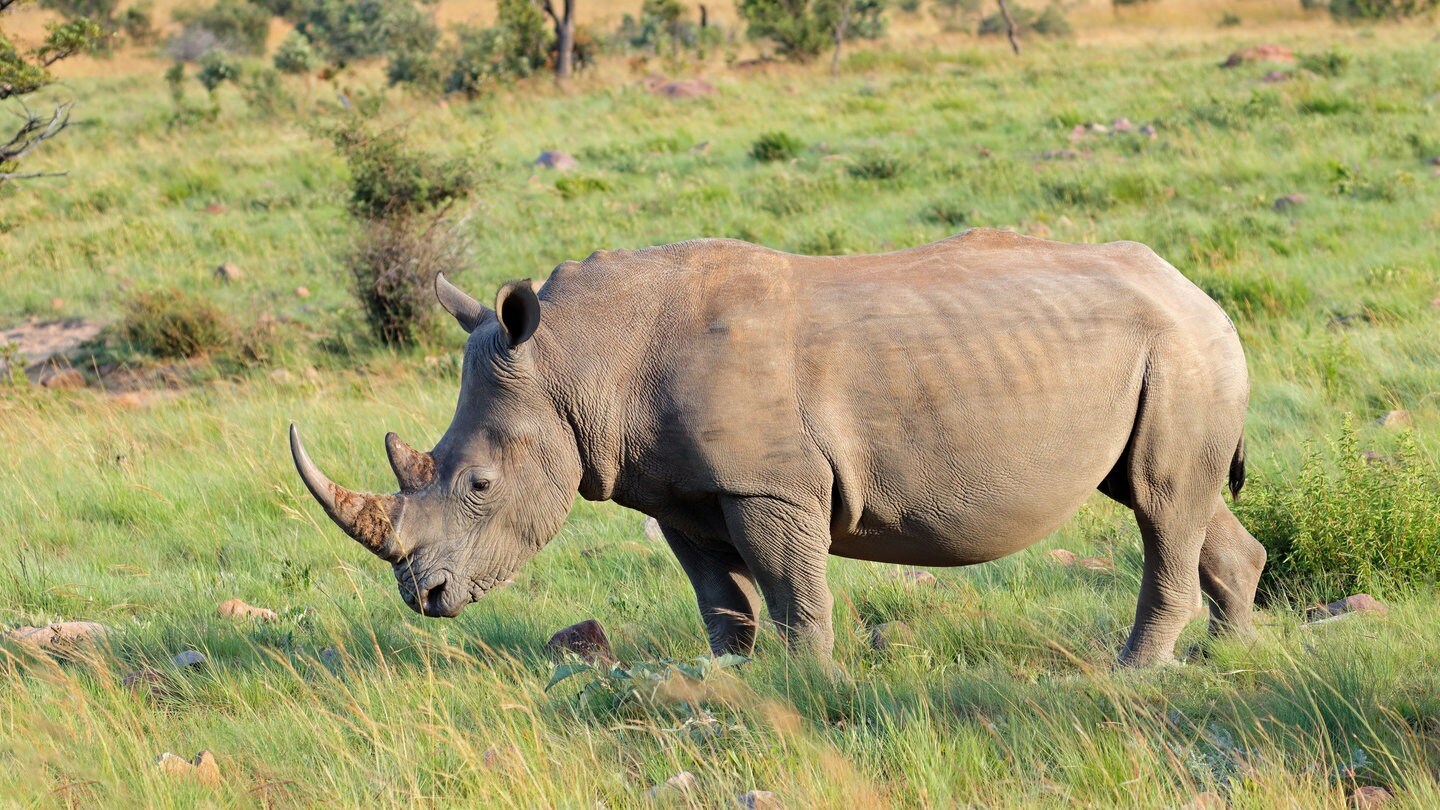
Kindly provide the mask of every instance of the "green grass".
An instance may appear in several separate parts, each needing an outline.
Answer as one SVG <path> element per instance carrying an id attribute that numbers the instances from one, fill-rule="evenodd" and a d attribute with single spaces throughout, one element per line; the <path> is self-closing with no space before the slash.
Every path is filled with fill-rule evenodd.
<path id="1" fill-rule="evenodd" d="M 1 392 L 0 626 L 91 618 L 116 629 L 108 649 L 65 662 L 0 647 L 0 795 L 19 805 L 314 805 L 643 806 L 645 789 L 686 768 L 700 777 L 703 807 L 753 788 L 776 791 L 789 806 L 1180 806 L 1199 790 L 1223 792 L 1235 807 L 1339 807 L 1354 784 L 1386 784 L 1414 808 L 1438 803 L 1440 604 L 1428 586 L 1381 590 L 1392 612 L 1304 628 L 1301 610 L 1311 599 L 1344 596 L 1296 586 L 1270 602 L 1257 641 L 1210 644 L 1186 666 L 1133 673 L 1111 669 L 1133 613 L 1141 557 L 1130 515 L 1098 498 L 1040 548 L 974 569 L 937 571 L 938 589 L 907 590 L 894 567 L 833 560 L 840 682 L 791 661 L 768 631 L 752 664 L 710 675 L 700 704 L 581 705 L 572 682 L 544 691 L 552 670 L 539 648 L 555 629 L 596 616 L 627 661 L 687 660 L 706 651 L 692 592 L 673 558 L 641 534 L 638 514 L 580 502 L 560 536 L 508 586 L 451 622 L 423 621 L 400 604 L 390 572 L 327 523 L 290 468 L 283 431 L 294 418 L 328 471 L 348 486 L 388 490 L 381 437 L 392 428 L 419 447 L 438 438 L 453 409 L 460 339 L 402 354 L 373 347 L 339 261 L 352 238 L 343 165 L 305 124 L 253 113 L 226 87 L 218 120 L 172 127 L 164 79 L 149 75 L 70 82 L 85 123 L 40 154 L 36 166 L 71 172 L 0 196 L 0 322 L 60 315 L 118 319 L 128 287 L 174 286 L 211 299 L 243 330 L 267 315 L 278 335 L 253 370 L 202 374 L 204 383 L 150 399 L 8 387 Z M 1428 30 L 1317 28 L 1286 39 L 1298 52 L 1345 55 L 1334 75 L 1263 86 L 1264 65 L 1216 68 L 1232 40 L 1112 47 L 1030 41 L 1021 60 L 996 45 L 856 51 L 838 79 L 817 73 L 717 74 L 718 95 L 679 103 L 595 78 L 562 95 L 540 81 L 518 93 L 446 107 L 388 92 L 382 106 L 430 150 L 480 160 L 487 182 L 464 223 L 478 246 L 476 266 L 457 280 L 484 300 L 497 285 L 603 249 L 720 235 L 822 253 L 886 250 L 926 242 L 974 225 L 1010 226 L 1079 242 L 1129 238 L 1151 244 L 1228 308 L 1246 344 L 1253 385 L 1248 437 L 1251 476 L 1294 509 L 1324 494 L 1323 475 L 1285 501 L 1313 446 L 1328 447 L 1353 413 L 1357 448 L 1392 454 L 1398 438 L 1370 421 L 1394 407 L 1411 411 L 1415 458 L 1436 462 L 1440 377 L 1440 181 L 1428 165 L 1438 102 Z M 206 669 L 172 674 L 164 700 L 141 699 L 119 687 L 122 675 L 190 647 L 211 657 Z M 153 764 L 163 750 L 189 757 L 203 747 L 216 753 L 225 780 L 217 790 L 175 783 Z M 1157 126 L 1158 137 L 1094 135 L 1071 145 L 1072 126 L 1121 117 Z M 868 624 L 895 619 L 913 627 L 917 644 L 880 654 L 868 649 Z M 1116 560 L 1114 574 L 1059 568 L 1042 551 L 1055 545 Z M 270 626 L 219 619 L 214 608 L 233 596 L 281 612 Z M 756 162 L 751 144 L 777 130 L 808 146 L 787 162 Z M 547 147 L 579 156 L 579 173 L 556 178 L 529 165 Z M 225 260 L 244 268 L 243 280 L 218 286 L 210 271 Z M 485 751 L 515 745 L 508 765 L 486 766 Z M 1309 200 L 1280 214 L 1272 200 L 1298 191 Z M 1346 515 L 1331 509 L 1313 517 L 1333 534 Z M 334 97 L 317 88 L 307 111 Z M 1203 641 L 1197 622 L 1181 649 Z M 1041 159 L 1072 147 L 1076 160 Z"/>

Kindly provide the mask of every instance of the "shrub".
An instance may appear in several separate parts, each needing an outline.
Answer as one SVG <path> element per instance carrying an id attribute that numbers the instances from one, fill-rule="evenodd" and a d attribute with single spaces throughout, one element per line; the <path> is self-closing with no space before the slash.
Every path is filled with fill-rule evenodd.
<path id="1" fill-rule="evenodd" d="M 853 178 L 865 180 L 888 180 L 900 175 L 906 168 L 905 163 L 902 158 L 895 154 L 878 151 L 869 151 L 858 155 L 854 162 L 850 164 L 847 171 Z"/>
<path id="2" fill-rule="evenodd" d="M 761 135 L 752 145 L 750 151 L 751 157 L 760 162 L 774 162 L 792 160 L 803 148 L 803 143 L 785 131 L 773 131 Z"/>
<path id="3" fill-rule="evenodd" d="M 267 11 L 244 0 L 218 0 L 213 6 L 197 9 L 183 9 L 176 12 L 173 18 L 183 26 L 177 39 L 200 39 L 199 32 L 207 32 L 219 46 L 236 53 L 251 54 L 263 53 L 269 28 L 270 15 Z M 199 58 L 204 53 L 193 53 L 186 56 L 186 60 Z M 172 50 L 172 56 L 181 57 Z"/>
<path id="4" fill-rule="evenodd" d="M 1348 52 L 1335 48 L 1331 48 L 1320 53 L 1314 54 L 1303 54 L 1299 61 L 1299 67 L 1323 76 L 1335 77 L 1343 74 L 1350 65 L 1352 58 Z"/>
<path id="5" fill-rule="evenodd" d="M 1011 14 L 1018 34 L 1023 35 L 1032 33 L 1041 37 L 1061 38 L 1069 36 L 1074 31 L 1062 6 L 1053 3 L 1038 14 L 1025 6 L 1011 5 Z M 981 20 L 977 33 L 982 36 L 1006 35 L 1007 25 L 1002 13 L 996 12 Z"/>
<path id="6" fill-rule="evenodd" d="M 439 40 L 439 30 L 428 16 L 408 0 L 312 0 L 300 8 L 296 28 L 312 45 L 320 47 L 330 61 L 342 66 L 352 62 L 395 54 L 433 52 Z"/>
<path id="7" fill-rule="evenodd" d="M 156 289 L 136 293 L 123 301 L 120 331 L 125 339 L 141 350 L 157 357 L 175 359 L 200 357 L 229 348 L 234 339 L 234 334 L 223 312 L 207 299 L 175 289 Z"/>
<path id="8" fill-rule="evenodd" d="M 423 90 L 438 90 L 442 85 L 439 64 L 433 55 L 427 52 L 418 52 L 406 51 L 392 55 L 386 66 L 387 81 L 392 85 L 405 84 Z"/>
<path id="9" fill-rule="evenodd" d="M 550 49 L 549 39 L 550 33 L 539 5 L 531 0 L 499 0 L 497 15 L 497 26 L 503 38 L 500 66 L 505 73 L 522 78 L 533 74 L 546 66 Z"/>
<path id="10" fill-rule="evenodd" d="M 348 165 L 351 175 L 350 212 L 362 218 L 410 217 L 428 212 L 471 193 L 478 182 L 478 176 L 471 162 L 463 158 L 443 160 L 409 146 L 400 129 L 376 130 L 357 120 L 352 121 L 322 129 L 320 133 L 332 142 Z"/>
<path id="11" fill-rule="evenodd" d="M 131 43 L 138 45 L 144 45 L 153 42 L 158 35 L 153 23 L 153 14 L 149 3 L 141 3 L 125 9 L 116 19 L 119 29 Z"/>
<path id="12" fill-rule="evenodd" d="M 737 9 L 747 23 L 747 35 L 752 39 L 767 39 L 773 42 L 781 56 L 792 61 L 808 61 L 835 44 L 835 34 L 843 15 L 849 18 L 844 39 L 875 38 L 883 34 L 885 26 L 884 13 L 887 0 L 740 0 Z"/>
<path id="13" fill-rule="evenodd" d="M 313 46 L 308 38 L 297 31 L 292 31 L 278 47 L 273 59 L 275 69 L 285 74 L 298 75 L 309 74 L 318 69 L 320 60 Z"/>
<path id="14" fill-rule="evenodd" d="M 348 260 L 354 292 L 363 307 L 371 333 L 388 345 L 414 345 L 424 338 L 434 310 L 433 283 L 437 272 L 445 272 L 452 276 L 466 266 L 469 242 L 454 225 L 441 216 L 421 219 L 399 218 L 370 221 Z"/>
<path id="15" fill-rule="evenodd" d="M 238 62 L 223 50 L 217 49 L 207 52 L 200 60 L 200 69 L 197 74 L 197 80 L 206 88 L 207 92 L 214 94 L 218 89 L 220 85 L 227 81 L 238 82 L 241 72 L 241 68 Z"/>
<path id="16" fill-rule="evenodd" d="M 668 52 L 677 46 L 687 48 L 694 47 L 698 42 L 698 27 L 685 18 L 685 7 L 677 0 L 644 0 L 638 19 L 628 14 L 624 14 L 617 36 L 626 42 L 630 47 L 655 52 Z"/>
<path id="17" fill-rule="evenodd" d="M 443 88 L 446 93 L 461 93 L 472 99 L 488 91 L 501 77 L 500 64 L 502 50 L 504 46 L 503 32 L 496 28 L 479 28 L 464 26 L 457 28 L 456 43 L 451 55 L 449 71 L 444 80 Z"/>
<path id="18" fill-rule="evenodd" d="M 272 116 L 284 112 L 293 112 L 296 108 L 295 100 L 286 89 L 277 70 L 270 68 L 261 68 L 248 71 L 239 83 L 241 91 L 247 103 L 252 109 L 268 116 Z"/>
<path id="19" fill-rule="evenodd" d="M 1333 17 L 1340 20 L 1350 21 L 1359 20 L 1398 20 L 1411 18 L 1430 13 L 1440 7 L 1440 0 L 1330 0 L 1329 9 Z"/>
<path id="20" fill-rule="evenodd" d="M 1237 515 L 1269 551 L 1269 560 L 1265 575 L 1265 590 L 1301 591 L 1304 596 L 1330 598 L 1362 590 L 1381 591 L 1440 584 L 1440 470 L 1425 460 L 1412 435 L 1403 433 L 1389 458 L 1363 454 L 1351 420 L 1347 418 L 1340 437 L 1327 450 L 1312 450 L 1295 481 L 1283 482 L 1260 481 L 1235 506 Z"/>

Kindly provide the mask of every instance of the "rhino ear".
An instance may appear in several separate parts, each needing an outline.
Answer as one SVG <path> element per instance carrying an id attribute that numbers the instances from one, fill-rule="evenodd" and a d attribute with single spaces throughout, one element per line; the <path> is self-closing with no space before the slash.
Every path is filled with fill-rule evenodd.
<path id="1" fill-rule="evenodd" d="M 532 337 L 539 325 L 541 316 L 540 303 L 531 281 L 527 280 L 509 282 L 498 291 L 495 308 L 501 325 L 508 338 L 509 348 L 515 348 Z"/>
<path id="2" fill-rule="evenodd" d="M 435 279 L 435 293 L 438 301 L 459 323 L 467 333 L 471 332 L 494 313 L 448 281 L 443 272 L 437 272 Z"/>

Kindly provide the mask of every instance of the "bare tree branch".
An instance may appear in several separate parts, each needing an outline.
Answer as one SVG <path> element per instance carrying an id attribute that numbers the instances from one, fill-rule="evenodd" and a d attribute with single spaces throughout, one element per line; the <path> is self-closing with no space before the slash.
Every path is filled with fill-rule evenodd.
<path id="1" fill-rule="evenodd" d="M 1007 5 L 1006 0 L 997 0 L 1001 12 L 1006 24 L 1008 38 L 1014 53 L 1018 56 L 1021 52 L 1021 48 L 1017 36 L 1015 23 Z"/>

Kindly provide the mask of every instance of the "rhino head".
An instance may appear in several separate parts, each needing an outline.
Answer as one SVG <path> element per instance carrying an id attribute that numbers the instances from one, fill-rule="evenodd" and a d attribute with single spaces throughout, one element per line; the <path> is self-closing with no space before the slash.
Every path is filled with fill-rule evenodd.
<path id="1" fill-rule="evenodd" d="M 581 473 L 577 447 L 569 424 L 545 393 L 537 361 L 541 306 L 531 282 L 512 282 L 499 290 L 494 311 L 481 305 L 437 274 L 435 294 L 470 336 L 466 345 L 459 399 L 451 424 L 434 449 L 427 453 L 414 450 L 390 432 L 384 442 L 400 490 L 395 494 L 357 493 L 330 481 L 309 458 L 292 423 L 289 439 L 294 462 L 309 491 L 342 530 L 393 567 L 403 601 L 421 615 L 451 617 L 513 574 L 557 533 L 568 513 Z"/>

